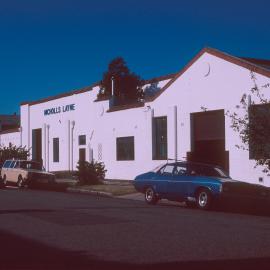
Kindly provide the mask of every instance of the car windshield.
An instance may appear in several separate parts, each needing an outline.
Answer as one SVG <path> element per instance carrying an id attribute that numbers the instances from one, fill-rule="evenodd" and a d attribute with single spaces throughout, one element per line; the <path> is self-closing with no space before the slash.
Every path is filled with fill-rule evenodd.
<path id="1" fill-rule="evenodd" d="M 44 170 L 43 166 L 40 163 L 31 161 L 21 161 L 20 163 L 20 167 L 24 169 L 42 170 Z"/>

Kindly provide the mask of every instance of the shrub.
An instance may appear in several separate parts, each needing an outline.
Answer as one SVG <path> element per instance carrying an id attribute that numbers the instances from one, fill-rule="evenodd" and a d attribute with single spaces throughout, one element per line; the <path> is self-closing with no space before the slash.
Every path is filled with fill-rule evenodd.
<path id="1" fill-rule="evenodd" d="M 0 147 L 0 168 L 2 168 L 4 161 L 10 159 L 14 159 L 27 160 L 27 159 L 29 155 L 29 151 L 24 147 L 18 147 L 14 145 L 10 145 L 9 147 Z"/>
<path id="2" fill-rule="evenodd" d="M 79 183 L 81 185 L 85 184 L 92 185 L 100 183 L 104 180 L 106 171 L 105 166 L 103 162 L 94 161 L 90 162 L 84 161 L 79 161 L 77 166 L 77 170 L 78 170 L 76 173 L 78 177 Z"/>

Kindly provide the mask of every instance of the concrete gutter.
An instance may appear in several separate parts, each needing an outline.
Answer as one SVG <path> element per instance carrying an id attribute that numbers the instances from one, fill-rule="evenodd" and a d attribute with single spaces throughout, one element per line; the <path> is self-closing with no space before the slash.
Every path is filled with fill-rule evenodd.
<path id="1" fill-rule="evenodd" d="M 66 192 L 73 193 L 88 194 L 102 197 L 114 197 L 111 193 L 100 191 L 96 191 L 83 189 L 77 188 L 69 187 L 65 190 L 68 191 Z"/>

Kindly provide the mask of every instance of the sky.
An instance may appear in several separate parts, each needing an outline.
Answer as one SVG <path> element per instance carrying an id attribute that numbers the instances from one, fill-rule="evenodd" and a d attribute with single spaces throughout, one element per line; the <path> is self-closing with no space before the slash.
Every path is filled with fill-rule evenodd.
<path id="1" fill-rule="evenodd" d="M 0 0 L 0 90 L 1 96 L 0 103 L 1 107 L 0 114 L 6 114 L 19 113 L 21 102 L 35 100 L 85 87 L 101 80 L 102 76 L 111 60 L 116 57 L 122 56 L 131 70 L 146 79 L 177 72 L 182 68 L 204 47 L 211 47 L 236 56 L 241 56 L 270 59 L 270 0 L 245 1 L 239 0 L 190 0 L 186 1 L 176 0 L 43 0 Z"/>

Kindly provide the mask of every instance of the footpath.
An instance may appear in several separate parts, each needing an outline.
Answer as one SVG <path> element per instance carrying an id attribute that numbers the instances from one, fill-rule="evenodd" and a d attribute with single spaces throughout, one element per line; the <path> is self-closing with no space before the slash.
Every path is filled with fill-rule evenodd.
<path id="1" fill-rule="evenodd" d="M 132 181 L 122 180 L 104 180 L 102 184 L 94 185 L 78 185 L 78 183 L 76 180 L 68 179 L 56 179 L 56 182 L 61 185 L 66 184 L 66 191 L 72 193 L 81 193 L 101 196 L 108 197 L 114 197 L 127 198 L 139 200 L 144 200 L 144 198 L 143 194 L 137 192 L 134 187 Z"/>
<path id="2" fill-rule="evenodd" d="M 103 180 L 103 184 L 95 185 L 78 185 L 77 180 L 65 179 L 56 179 L 57 183 L 61 184 L 65 183 L 66 185 L 67 183 L 66 192 L 73 193 L 77 193 L 86 194 L 104 197 L 111 197 L 123 199 L 135 200 L 140 201 L 144 201 L 144 194 L 137 192 L 133 185 L 133 181 L 121 180 Z M 183 206 L 186 204 L 184 203 L 173 202 L 165 200 L 161 200 L 159 204 L 170 205 Z"/>

